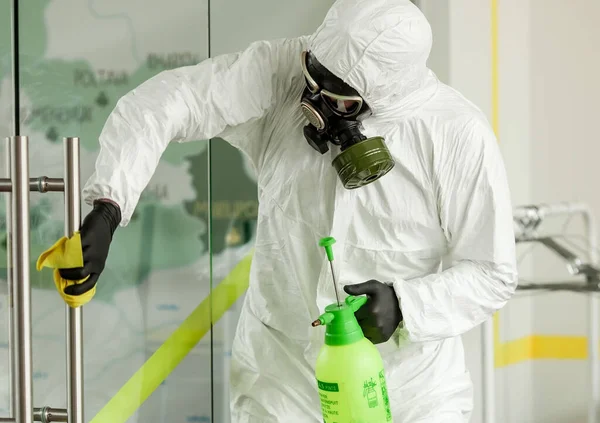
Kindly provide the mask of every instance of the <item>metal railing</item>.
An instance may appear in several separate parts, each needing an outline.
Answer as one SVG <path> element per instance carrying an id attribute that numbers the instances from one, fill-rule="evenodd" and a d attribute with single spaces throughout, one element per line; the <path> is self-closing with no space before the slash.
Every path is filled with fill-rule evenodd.
<path id="1" fill-rule="evenodd" d="M 581 275 L 586 277 L 585 283 L 576 284 L 568 283 L 561 284 L 560 289 L 568 291 L 581 292 L 587 292 L 589 305 L 588 314 L 588 336 L 587 340 L 589 375 L 588 385 L 589 395 L 587 419 L 587 423 L 597 423 L 600 409 L 600 297 L 596 295 L 599 289 L 598 273 L 599 256 L 596 220 L 592 211 L 586 203 L 567 202 L 526 206 L 517 208 L 514 213 L 514 218 L 524 232 L 517 238 L 517 242 L 534 241 L 540 241 L 564 259 L 570 272 L 575 275 Z M 536 230 L 545 218 L 552 216 L 576 216 L 582 217 L 586 234 L 588 252 L 585 263 L 576 256 L 556 243 L 544 238 L 538 238 Z M 537 289 L 546 289 L 553 284 L 541 285 Z M 536 287 L 529 285 L 526 289 L 536 289 Z"/>
<path id="2" fill-rule="evenodd" d="M 598 275 L 599 255 L 596 219 L 587 204 L 564 202 L 553 204 L 543 204 L 517 207 L 512 213 L 515 221 L 523 232 L 516 237 L 516 242 L 527 242 L 531 241 L 540 242 L 560 256 L 566 263 L 569 270 L 572 274 L 586 276 L 585 282 L 580 283 L 564 282 L 545 284 L 537 284 L 519 285 L 518 290 L 540 290 L 557 289 L 575 292 L 587 292 L 589 304 L 587 348 L 588 352 L 589 378 L 588 384 L 589 396 L 587 418 L 587 423 L 597 423 L 600 407 L 600 297 L 596 294 L 600 289 Z M 585 228 L 588 252 L 586 262 L 547 237 L 538 237 L 537 229 L 546 217 L 555 216 L 570 216 L 581 215 Z M 482 347 L 483 357 L 482 363 L 484 384 L 482 388 L 484 423 L 495 423 L 495 383 L 494 360 L 494 331 L 493 324 L 490 318 L 483 327 Z"/>
<path id="3" fill-rule="evenodd" d="M 64 192 L 65 208 L 65 234 L 68 238 L 79 228 L 81 220 L 80 185 L 80 145 L 79 138 L 64 138 L 64 178 L 50 178 L 46 177 L 30 178 L 29 171 L 29 141 L 27 136 L 14 136 L 7 139 L 7 151 L 9 178 L 0 179 L 0 192 L 6 192 L 9 198 L 7 202 L 7 272 L 9 307 L 9 329 L 8 333 L 10 384 L 10 395 L 9 416 L 0 418 L 0 422 L 25 423 L 37 421 L 45 423 L 54 422 L 84 423 L 83 392 L 83 334 L 82 307 L 72 308 L 66 305 L 67 396 L 67 409 L 57 409 L 48 407 L 34 408 L 33 401 L 31 311 L 30 256 L 30 215 L 29 198 L 30 192 Z"/>

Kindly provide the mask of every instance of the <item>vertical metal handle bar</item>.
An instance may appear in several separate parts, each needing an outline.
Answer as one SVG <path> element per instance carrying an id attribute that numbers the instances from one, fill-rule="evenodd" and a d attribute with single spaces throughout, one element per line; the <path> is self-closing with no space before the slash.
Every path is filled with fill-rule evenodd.
<path id="1" fill-rule="evenodd" d="M 15 359 L 15 335 L 13 326 L 14 322 L 14 294 L 12 270 L 12 244 L 11 240 L 12 232 L 12 195 L 9 191 L 6 198 L 6 225 L 7 277 L 8 323 L 8 365 L 9 387 L 9 416 L 14 416 L 15 412 L 15 402 L 16 384 L 14 367 Z M 12 167 L 11 165 L 12 157 L 11 153 L 12 145 L 10 139 L 6 138 L 5 143 L 7 176 L 10 180 Z"/>
<path id="2" fill-rule="evenodd" d="M 12 270 L 15 305 L 14 312 L 14 336 L 16 380 L 15 401 L 15 421 L 24 423 L 33 421 L 32 388 L 31 300 L 31 292 L 29 268 L 30 245 L 29 186 L 29 170 L 28 137 L 22 136 L 15 136 L 10 138 L 11 150 L 11 176 L 13 187 L 11 196 L 12 232 Z"/>
<path id="3" fill-rule="evenodd" d="M 67 411 L 69 423 L 84 423 L 83 380 L 83 319 L 81 307 L 73 308 L 66 306 L 67 374 Z M 65 169 L 64 181 L 65 191 L 65 235 L 69 237 L 80 228 L 81 216 L 80 191 L 80 150 L 79 137 L 63 138 Z"/>
<path id="4" fill-rule="evenodd" d="M 15 309 L 15 284 L 21 281 L 14 278 L 12 259 L 13 258 L 11 237 L 15 230 L 12 211 L 13 205 L 13 199 L 18 198 L 15 191 L 6 198 L 7 256 L 7 277 L 9 306 L 8 311 L 8 341 L 9 389 L 9 417 L 18 416 L 16 395 L 22 393 L 17 390 L 17 377 L 16 373 L 17 367 L 15 344 L 19 346 L 15 325 L 15 313 L 23 304 L 18 305 Z M 15 136 L 20 135 L 20 93 L 19 70 L 19 0 L 12 0 L 11 9 L 12 42 L 11 46 L 13 97 L 14 104 L 13 127 Z M 29 343 L 29 382 L 25 389 L 29 388 L 29 404 L 21 404 L 28 399 L 19 399 L 19 407 L 31 407 L 32 400 L 31 343 Z M 6 138 L 7 144 L 8 177 L 12 178 L 13 167 L 13 142 L 11 138 Z M 29 204 L 26 209 L 27 217 L 27 226 L 29 223 Z M 28 166 L 28 151 L 26 151 L 25 158 Z M 28 278 L 27 287 L 30 287 Z M 29 251 L 29 244 L 26 249 Z M 28 180 L 28 171 L 26 176 Z M 27 200 L 29 194 L 27 191 Z"/>

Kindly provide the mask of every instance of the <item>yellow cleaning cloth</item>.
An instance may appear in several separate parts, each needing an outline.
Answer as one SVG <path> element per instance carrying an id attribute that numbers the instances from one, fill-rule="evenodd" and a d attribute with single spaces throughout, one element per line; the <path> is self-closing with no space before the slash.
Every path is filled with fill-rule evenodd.
<path id="1" fill-rule="evenodd" d="M 92 299 L 96 291 L 96 287 L 81 295 L 69 295 L 64 293 L 64 289 L 68 286 L 84 282 L 89 276 L 84 279 L 77 281 L 70 281 L 62 278 L 60 274 L 59 269 L 83 267 L 83 256 L 81 242 L 81 237 L 79 232 L 75 232 L 71 238 L 63 237 L 56 242 L 53 246 L 41 254 L 37 261 L 36 267 L 38 271 L 45 267 L 54 268 L 54 280 L 56 288 L 63 299 L 70 307 L 76 308 L 85 304 Z"/>

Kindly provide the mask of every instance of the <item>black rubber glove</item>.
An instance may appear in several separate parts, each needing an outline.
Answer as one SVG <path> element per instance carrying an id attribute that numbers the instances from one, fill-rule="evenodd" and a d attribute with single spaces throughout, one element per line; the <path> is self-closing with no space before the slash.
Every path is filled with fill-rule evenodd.
<path id="1" fill-rule="evenodd" d="M 357 320 L 363 331 L 365 337 L 375 344 L 382 343 L 388 341 L 395 331 L 402 320 L 402 314 L 399 306 L 399 302 L 393 287 L 375 280 L 371 280 L 363 283 L 352 285 L 346 285 L 343 290 L 350 295 L 357 296 L 366 294 L 368 298 L 366 303 L 355 314 Z"/>
<path id="2" fill-rule="evenodd" d="M 94 208 L 84 219 L 80 229 L 84 266 L 79 268 L 65 269 L 60 269 L 60 273 L 63 278 L 69 280 L 80 280 L 90 276 L 85 282 L 69 286 L 65 289 L 65 293 L 69 295 L 80 295 L 92 289 L 96 284 L 100 275 L 104 269 L 113 235 L 121 220 L 121 213 L 118 206 L 108 201 L 99 200 L 94 202 Z"/>

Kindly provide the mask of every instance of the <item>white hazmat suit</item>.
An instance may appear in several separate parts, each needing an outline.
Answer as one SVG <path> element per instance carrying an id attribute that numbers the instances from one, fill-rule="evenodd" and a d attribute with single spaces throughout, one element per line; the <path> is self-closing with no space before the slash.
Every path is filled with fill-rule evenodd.
<path id="1" fill-rule="evenodd" d="M 409 0 L 338 0 L 311 37 L 252 43 L 245 51 L 216 57 L 196 65 L 162 72 L 123 97 L 110 116 L 100 136 L 101 149 L 95 171 L 83 190 L 88 204 L 99 197 L 112 199 L 122 208 L 122 227 L 127 224 L 168 143 L 221 137 L 245 153 L 256 169 L 259 199 L 257 236 L 249 288 L 234 341 L 231 387 L 233 423 L 297 423 L 322 421 L 314 367 L 323 339 L 323 328 L 311 328 L 311 323 L 335 298 L 328 262 L 317 240 L 328 235 L 337 238 L 335 268 L 342 286 L 374 279 L 393 284 L 404 318 L 392 339 L 378 346 L 384 360 L 394 423 L 467 422 L 472 410 L 472 384 L 465 364 L 461 335 L 485 321 L 508 301 L 517 286 L 511 204 L 504 167 L 496 139 L 483 114 L 460 94 L 437 80 L 426 64 L 432 41 L 431 27 L 418 9 Z M 307 123 L 298 104 L 305 84 L 300 59 L 302 50 L 310 49 L 321 64 L 358 91 L 374 113 L 363 122 L 365 136 L 383 136 L 396 164 L 392 171 L 374 183 L 355 190 L 344 189 L 331 163 L 340 149 L 320 155 L 306 143 L 302 130 Z"/>

